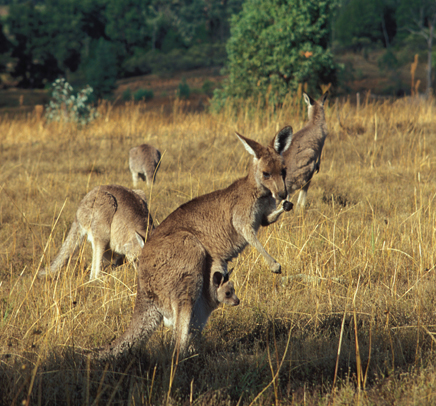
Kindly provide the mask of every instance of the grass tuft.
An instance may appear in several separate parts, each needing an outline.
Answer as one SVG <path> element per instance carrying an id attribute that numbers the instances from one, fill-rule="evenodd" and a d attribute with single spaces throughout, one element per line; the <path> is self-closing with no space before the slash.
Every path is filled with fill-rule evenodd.
<path id="1" fill-rule="evenodd" d="M 242 301 L 238 308 L 221 308 L 214 312 L 202 336 L 198 352 L 189 358 L 173 362 L 169 333 L 163 326 L 137 354 L 102 365 L 83 355 L 121 335 L 129 324 L 134 306 L 137 284 L 134 268 L 127 264 L 115 269 L 108 266 L 100 282 L 88 282 L 92 250 L 87 242 L 56 278 L 36 279 L 38 270 L 48 265 L 59 249 L 71 225 L 80 200 L 96 185 L 113 183 L 132 187 L 127 158 L 129 149 L 147 141 L 164 154 L 156 184 L 147 193 L 151 213 L 158 224 L 179 205 L 196 196 L 222 188 L 246 174 L 250 159 L 234 135 L 235 130 L 266 144 L 281 127 L 290 123 L 296 131 L 302 127 L 307 113 L 299 101 L 290 97 L 279 110 L 248 103 L 236 109 L 228 105 L 221 114 L 187 112 L 183 100 L 175 100 L 169 114 L 147 110 L 146 105 L 130 103 L 118 108 L 102 103 L 97 120 L 82 128 L 70 123 L 47 123 L 36 116 L 0 117 L 0 404 L 129 404 L 204 405 L 299 404 L 316 405 L 365 404 L 434 404 L 436 400 L 434 351 L 436 324 L 434 308 L 436 293 L 436 231 L 434 175 L 436 166 L 435 105 L 433 100 L 362 101 L 359 110 L 347 101 L 329 100 L 326 111 L 329 130 L 320 173 L 314 177 L 308 196 L 308 207 L 303 214 L 287 213 L 276 224 L 261 230 L 258 238 L 282 265 L 283 275 L 271 275 L 263 259 L 250 246 L 231 264 L 236 290 Z"/>

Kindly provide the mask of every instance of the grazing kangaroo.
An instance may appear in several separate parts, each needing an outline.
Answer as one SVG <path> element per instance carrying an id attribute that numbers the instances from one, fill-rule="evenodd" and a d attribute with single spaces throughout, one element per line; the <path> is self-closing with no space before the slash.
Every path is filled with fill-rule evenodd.
<path id="1" fill-rule="evenodd" d="M 129 150 L 129 167 L 132 177 L 134 186 L 136 189 L 138 180 L 140 178 L 144 181 L 146 180 L 148 186 L 155 181 L 156 175 L 160 165 L 161 153 L 154 147 L 148 144 L 143 144 Z"/>
<path id="2" fill-rule="evenodd" d="M 299 196 L 297 202 L 297 207 L 302 208 L 305 206 L 307 193 L 312 177 L 315 172 L 319 172 L 321 159 L 321 155 L 325 140 L 328 134 L 324 111 L 324 103 L 327 97 L 327 92 L 323 95 L 320 101 L 316 101 L 304 92 L 304 99 L 308 107 L 308 123 L 300 130 L 293 135 L 291 144 L 288 150 L 284 152 L 283 156 L 287 167 L 286 186 L 289 196 L 300 190 Z"/>
<path id="3" fill-rule="evenodd" d="M 240 140 L 249 153 L 254 156 L 248 175 L 224 189 L 200 196 L 182 205 L 168 216 L 154 231 L 145 245 L 139 258 L 137 299 L 131 323 L 125 334 L 104 350 L 102 357 L 109 355 L 118 355 L 135 344 L 147 339 L 157 327 L 163 318 L 174 324 L 174 338 L 181 352 L 186 350 L 191 330 L 201 330 L 210 314 L 218 303 L 231 299 L 230 304 L 240 303 L 232 295 L 233 286 L 228 280 L 227 262 L 234 258 L 249 244 L 255 247 L 265 258 L 273 272 L 281 273 L 281 266 L 266 251 L 255 236 L 260 226 L 266 226 L 276 221 L 283 212 L 292 209 L 292 204 L 286 201 L 285 168 L 281 153 L 289 147 L 292 131 L 288 127 L 276 135 L 268 148 L 237 133 Z"/>
<path id="4" fill-rule="evenodd" d="M 134 262 L 142 248 L 138 240 L 137 233 L 146 239 L 153 228 L 153 221 L 149 213 L 144 192 L 140 190 L 133 191 L 122 186 L 116 185 L 108 185 L 106 186 L 99 186 L 90 191 L 80 202 L 75 219 L 67 236 L 57 256 L 49 267 L 39 272 L 39 276 L 42 276 L 59 272 L 69 259 L 76 251 L 85 237 L 92 243 L 93 252 L 92 265 L 90 279 L 93 280 L 99 276 L 103 256 L 110 261 L 112 252 L 121 256 L 117 261 L 124 256 L 136 266 Z"/>

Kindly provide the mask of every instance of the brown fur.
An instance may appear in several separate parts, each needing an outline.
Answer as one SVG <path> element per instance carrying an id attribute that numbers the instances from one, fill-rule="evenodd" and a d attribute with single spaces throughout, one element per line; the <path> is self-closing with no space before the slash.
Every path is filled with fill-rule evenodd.
<path id="1" fill-rule="evenodd" d="M 292 136 L 291 146 L 283 155 L 287 167 L 286 186 L 289 196 L 292 196 L 296 191 L 301 190 L 297 202 L 297 207 L 305 207 L 307 192 L 314 173 L 319 171 L 321 159 L 321 155 L 325 140 L 328 134 L 324 111 L 324 104 L 327 93 L 319 101 L 315 101 L 309 95 L 303 94 L 308 107 L 308 121 L 306 125 Z"/>
<path id="2" fill-rule="evenodd" d="M 196 198 L 182 205 L 167 217 L 156 229 L 145 245 L 139 260 L 137 301 L 130 326 L 125 333 L 101 353 L 101 357 L 119 354 L 150 336 L 162 320 L 174 326 L 173 338 L 182 353 L 186 350 L 192 330 L 201 331 L 212 311 L 222 302 L 236 305 L 240 302 L 234 295 L 233 284 L 228 281 L 227 262 L 238 255 L 250 243 L 264 256 L 273 272 L 280 272 L 280 266 L 266 251 L 257 239 L 256 234 L 259 228 L 275 222 L 282 212 L 291 208 L 291 203 L 285 204 L 286 192 L 284 180 L 284 163 L 280 153 L 288 148 L 291 132 L 276 135 L 270 146 L 266 147 L 238 134 L 241 141 L 254 158 L 248 175 L 226 188 Z M 276 201 L 280 202 L 277 208 Z"/>
<path id="3" fill-rule="evenodd" d="M 138 179 L 146 180 L 148 187 L 152 182 L 155 183 L 156 175 L 160 165 L 161 155 L 160 151 L 148 144 L 142 144 L 129 150 L 129 168 L 132 176 L 134 187 L 137 187 Z"/>
<path id="4" fill-rule="evenodd" d="M 133 191 L 122 186 L 113 185 L 99 186 L 90 191 L 80 202 L 75 219 L 60 251 L 52 263 L 50 267 L 40 272 L 38 276 L 42 276 L 59 272 L 69 259 L 76 251 L 84 237 L 87 236 L 93 247 L 93 255 L 90 279 L 98 278 L 103 257 L 110 259 L 113 254 L 124 256 L 133 263 L 141 251 L 141 245 L 138 241 L 135 232 L 146 238 L 153 229 L 153 221 L 149 213 L 144 192 L 140 190 Z"/>

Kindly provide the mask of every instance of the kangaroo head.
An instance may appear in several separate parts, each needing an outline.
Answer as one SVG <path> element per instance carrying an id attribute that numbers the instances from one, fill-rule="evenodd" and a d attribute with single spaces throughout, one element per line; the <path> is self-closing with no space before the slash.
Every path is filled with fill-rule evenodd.
<path id="1" fill-rule="evenodd" d="M 324 94 L 319 101 L 314 100 L 311 96 L 303 92 L 303 96 L 306 103 L 308 107 L 308 117 L 309 121 L 312 121 L 318 119 L 324 119 L 324 103 L 327 98 L 328 94 L 328 92 L 324 93 Z"/>
<path id="2" fill-rule="evenodd" d="M 224 275 L 219 272 L 215 272 L 213 276 L 213 283 L 216 290 L 216 299 L 219 303 L 223 303 L 231 306 L 235 306 L 239 305 L 240 301 L 238 297 L 236 296 L 233 282 L 229 281 L 229 275 Z"/>
<path id="3" fill-rule="evenodd" d="M 292 127 L 288 126 L 278 132 L 272 140 L 269 146 L 264 146 L 255 141 L 236 133 L 246 149 L 253 157 L 253 165 L 254 177 L 258 186 L 264 194 L 271 193 L 274 198 L 278 201 L 286 199 L 287 194 L 284 180 L 286 176 L 286 169 L 282 155 L 290 146 L 292 138 Z"/>

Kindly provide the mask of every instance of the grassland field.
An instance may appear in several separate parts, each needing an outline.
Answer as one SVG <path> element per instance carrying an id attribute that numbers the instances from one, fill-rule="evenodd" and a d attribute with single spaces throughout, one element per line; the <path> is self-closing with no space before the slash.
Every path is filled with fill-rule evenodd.
<path id="1" fill-rule="evenodd" d="M 282 275 L 272 275 L 262 257 L 249 246 L 232 264 L 232 276 L 241 304 L 236 308 L 221 307 L 212 314 L 196 353 L 176 364 L 171 355 L 169 330 L 162 326 L 139 352 L 107 364 L 99 364 L 83 354 L 120 336 L 129 324 L 135 302 L 136 274 L 130 263 L 117 268 L 107 266 L 100 281 L 89 283 L 92 252 L 88 242 L 57 277 L 40 279 L 35 276 L 58 252 L 73 220 L 80 199 L 97 184 L 133 185 L 128 168 L 128 150 L 147 141 L 164 154 L 154 187 L 142 186 L 147 193 L 150 210 L 157 224 L 182 203 L 197 196 L 224 187 L 247 173 L 250 157 L 234 134 L 234 130 L 266 144 L 285 123 L 297 130 L 304 125 L 307 110 L 296 97 L 289 97 L 280 110 L 248 103 L 238 109 L 231 106 L 219 114 L 187 112 L 183 103 L 175 100 L 169 112 L 148 109 L 146 104 L 100 105 L 98 119 L 83 128 L 69 123 L 48 123 L 34 115 L 0 116 L 0 405 L 161 405 L 349 405 L 432 405 L 436 403 L 436 316 L 435 312 L 436 280 L 436 109 L 435 100 L 405 98 L 394 101 L 363 100 L 359 109 L 347 101 L 329 99 L 326 109 L 329 134 L 325 144 L 320 172 L 313 179 L 305 212 L 286 212 L 276 224 L 260 230 L 259 239 L 282 266 Z"/>

